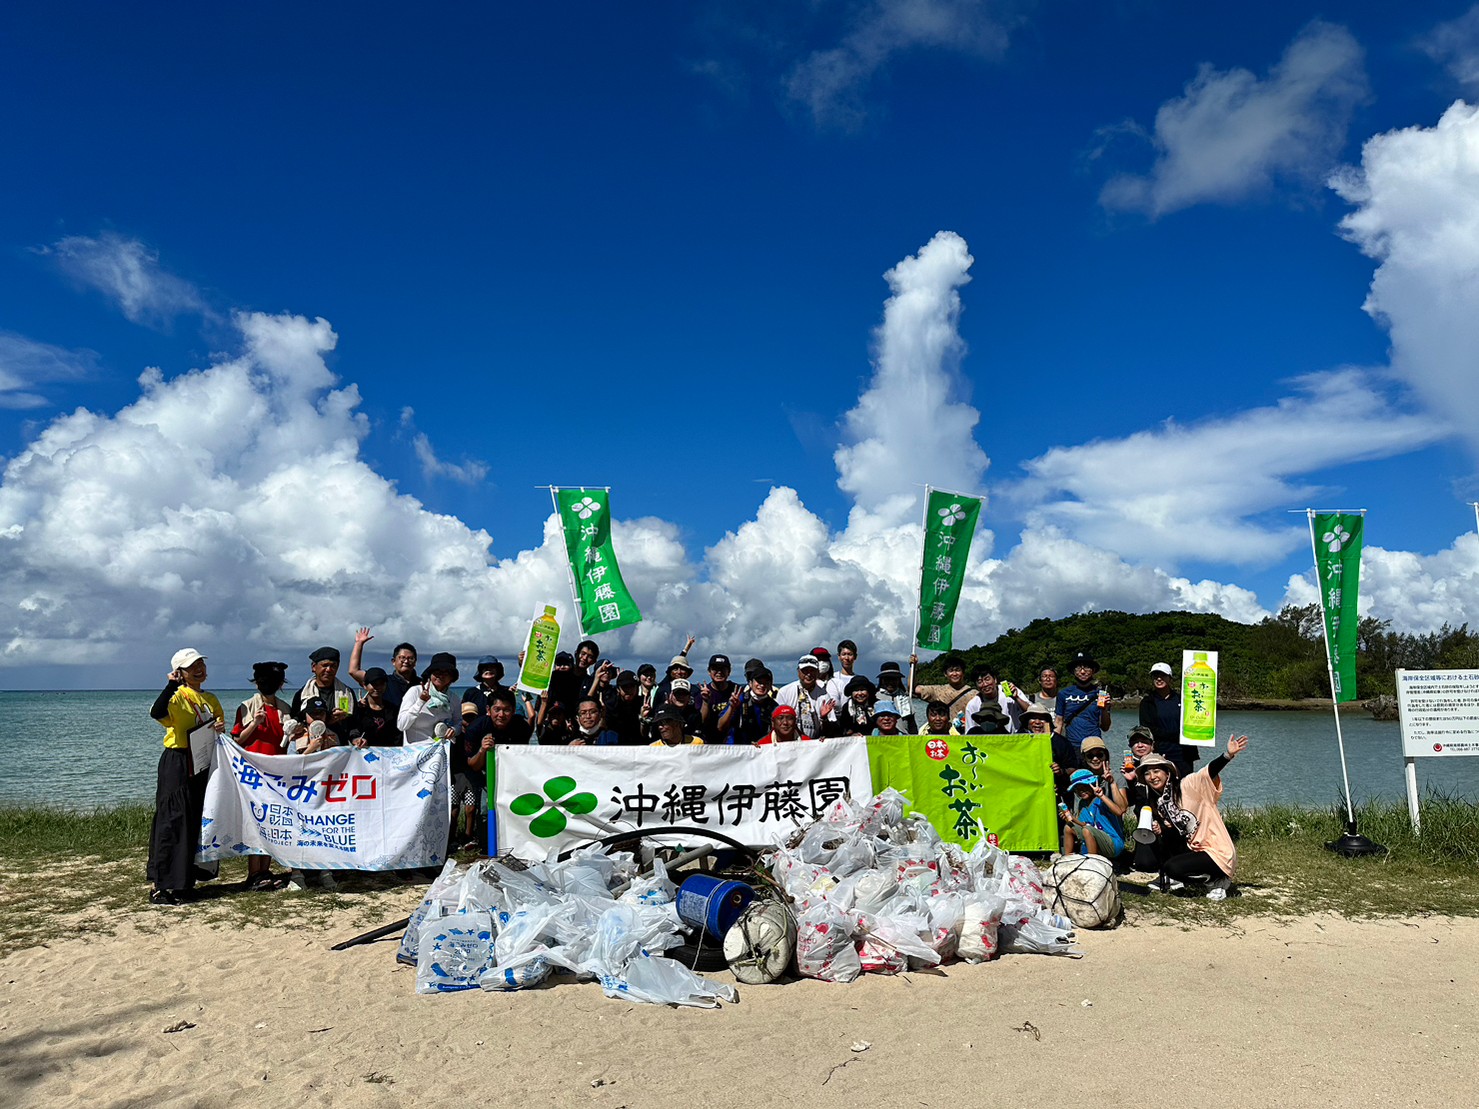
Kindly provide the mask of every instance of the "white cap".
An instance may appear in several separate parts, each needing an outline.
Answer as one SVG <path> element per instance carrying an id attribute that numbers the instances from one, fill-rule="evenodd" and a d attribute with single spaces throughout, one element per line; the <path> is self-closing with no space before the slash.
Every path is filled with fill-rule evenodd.
<path id="1" fill-rule="evenodd" d="M 194 648 L 186 648 L 176 652 L 171 658 L 171 670 L 181 670 L 189 668 L 197 661 L 207 658 Z"/>
<path id="2" fill-rule="evenodd" d="M 1157 662 L 1150 667 L 1150 674 L 1163 674 L 1169 677 L 1173 675 L 1172 667 L 1167 663 L 1163 662 Z"/>

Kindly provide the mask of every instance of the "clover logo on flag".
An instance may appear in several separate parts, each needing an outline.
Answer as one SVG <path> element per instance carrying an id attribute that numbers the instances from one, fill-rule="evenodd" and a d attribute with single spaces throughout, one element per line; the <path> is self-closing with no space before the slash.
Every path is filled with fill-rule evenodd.
<path id="1" fill-rule="evenodd" d="M 962 521 L 966 515 L 959 502 L 937 511 L 945 527 L 951 527 L 956 523 Z"/>
<path id="2" fill-rule="evenodd" d="M 572 510 L 581 520 L 587 520 L 601 511 L 602 504 L 587 495 L 572 505 Z"/>
<path id="3" fill-rule="evenodd" d="M 1337 524 L 1322 536 L 1322 541 L 1328 545 L 1329 553 L 1339 553 L 1351 538 L 1351 534 L 1341 525 Z"/>
<path id="4" fill-rule="evenodd" d="M 573 793 L 577 786 L 576 780 L 568 776 L 556 776 L 543 784 L 543 796 L 532 792 L 518 796 L 509 804 L 510 811 L 515 815 L 532 817 L 529 826 L 530 833 L 541 838 L 552 838 L 563 832 L 567 825 L 567 814 L 583 815 L 594 811 L 598 803 L 597 798 L 589 792 Z"/>

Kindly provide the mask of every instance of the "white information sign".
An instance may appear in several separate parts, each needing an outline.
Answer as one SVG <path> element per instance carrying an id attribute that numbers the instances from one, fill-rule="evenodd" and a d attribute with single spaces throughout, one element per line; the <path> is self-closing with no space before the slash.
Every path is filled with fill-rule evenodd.
<path id="1" fill-rule="evenodd" d="M 1479 669 L 1431 670 L 1399 670 L 1396 674 L 1404 756 L 1409 757 L 1441 757 L 1479 754 Z"/>
<path id="2" fill-rule="evenodd" d="M 1479 755 L 1479 669 L 1430 670 L 1399 670 L 1395 672 L 1401 723 L 1405 778 L 1410 816 L 1414 829 L 1421 830 L 1415 758 Z"/>

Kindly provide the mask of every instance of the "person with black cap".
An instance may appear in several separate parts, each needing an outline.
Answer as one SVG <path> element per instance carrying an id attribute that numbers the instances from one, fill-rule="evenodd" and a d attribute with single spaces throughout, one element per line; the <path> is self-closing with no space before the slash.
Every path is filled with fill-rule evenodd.
<path id="1" fill-rule="evenodd" d="M 1011 732 L 1011 721 L 994 700 L 983 705 L 978 701 L 972 701 L 973 705 L 978 706 L 966 717 L 964 730 L 966 735 L 1005 735 Z"/>
<path id="2" fill-rule="evenodd" d="M 773 673 L 761 662 L 759 666 L 752 669 L 748 664 L 746 670 L 747 686 L 742 694 L 738 712 L 739 717 L 735 731 L 735 742 L 753 746 L 772 731 L 772 715 L 776 707 Z"/>
<path id="3" fill-rule="evenodd" d="M 286 724 L 291 721 L 291 706 L 276 695 L 285 683 L 286 663 L 272 661 L 254 663 L 251 684 L 259 691 L 238 706 L 231 734 L 242 748 L 255 754 L 276 755 L 284 754 L 286 743 Z"/>
<path id="4" fill-rule="evenodd" d="M 1069 762 L 1062 768 L 1069 771 L 1083 766 L 1079 753 L 1083 740 L 1090 735 L 1104 735 L 1111 729 L 1111 716 L 1107 692 L 1098 688 L 1093 679 L 1100 667 L 1092 655 L 1085 651 L 1078 651 L 1070 664 L 1075 680 L 1075 684 L 1059 691 L 1055 712 L 1055 731 L 1067 741 L 1060 748 Z"/>
<path id="5" fill-rule="evenodd" d="M 449 690 L 459 677 L 455 655 L 442 652 L 434 655 L 426 668 L 422 683 L 405 696 L 398 714 L 397 723 L 406 745 L 430 740 L 435 737 L 437 724 L 444 724 L 451 728 L 457 715 L 452 705 Z"/>
<path id="6" fill-rule="evenodd" d="M 632 670 L 624 670 L 619 673 L 615 683 L 615 697 L 606 717 L 608 726 L 617 734 L 617 743 L 623 745 L 632 745 L 640 742 L 642 729 L 642 714 L 641 683 Z"/>
<path id="7" fill-rule="evenodd" d="M 713 654 L 708 663 L 709 681 L 699 686 L 695 699 L 699 710 L 701 723 L 700 733 L 707 743 L 733 743 L 739 718 L 739 708 L 743 691 L 740 685 L 730 680 L 731 666 L 729 658 L 723 654 Z"/>
<path id="8" fill-rule="evenodd" d="M 673 706 L 665 706 L 658 709 L 652 716 L 652 729 L 657 738 L 649 745 L 658 746 L 701 745 L 705 742 L 698 735 L 685 732 L 683 717 Z"/>
<path id="9" fill-rule="evenodd" d="M 342 743 L 348 741 L 355 698 L 350 688 L 336 678 L 341 658 L 339 650 L 331 646 L 323 646 L 309 654 L 312 676 L 294 696 L 291 705 L 291 714 L 299 723 L 305 719 L 304 702 L 315 697 L 321 698 L 328 707 L 327 723 Z"/>
<path id="10" fill-rule="evenodd" d="M 487 709 L 487 697 L 501 687 L 501 680 L 504 675 L 504 667 L 495 656 L 482 656 L 478 661 L 474 674 L 475 684 L 466 688 L 462 693 L 460 699 L 460 714 L 464 721 L 486 714 Z"/>
<path id="11" fill-rule="evenodd" d="M 533 722 L 537 730 L 542 726 L 545 713 L 552 702 L 558 703 L 563 707 L 566 720 L 572 718 L 577 703 L 584 694 L 584 688 L 576 671 L 574 657 L 570 652 L 558 651 L 556 656 L 548 687 L 544 695 L 540 699 L 539 711 Z"/>
<path id="12" fill-rule="evenodd" d="M 403 738 L 397 726 L 398 710 L 389 705 L 386 695 L 389 676 L 383 668 L 372 667 L 364 671 L 363 682 L 366 691 L 356 706 L 353 730 L 358 731 L 366 746 L 401 746 Z"/>
<path id="13" fill-rule="evenodd" d="M 914 714 L 913 696 L 906 690 L 904 676 L 899 663 L 895 661 L 885 661 L 881 666 L 877 676 L 878 700 L 887 699 L 893 704 L 899 715 L 899 731 L 904 734 L 916 734 L 919 726 Z"/>
<path id="14" fill-rule="evenodd" d="M 846 696 L 837 710 L 838 725 L 841 734 L 851 736 L 867 736 L 871 734 L 875 725 L 874 696 L 876 689 L 866 677 L 854 676 L 847 681 L 843 691 Z"/>

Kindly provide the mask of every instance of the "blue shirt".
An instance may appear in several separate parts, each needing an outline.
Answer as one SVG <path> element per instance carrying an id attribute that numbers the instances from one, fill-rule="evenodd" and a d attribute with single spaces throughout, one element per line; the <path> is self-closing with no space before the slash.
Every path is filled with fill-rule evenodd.
<path id="1" fill-rule="evenodd" d="M 1099 713 L 1097 707 L 1098 687 L 1084 688 L 1076 684 L 1059 691 L 1056 706 L 1056 715 L 1065 720 L 1064 735 L 1070 747 L 1077 754 L 1084 739 L 1091 735 L 1101 735 Z"/>

